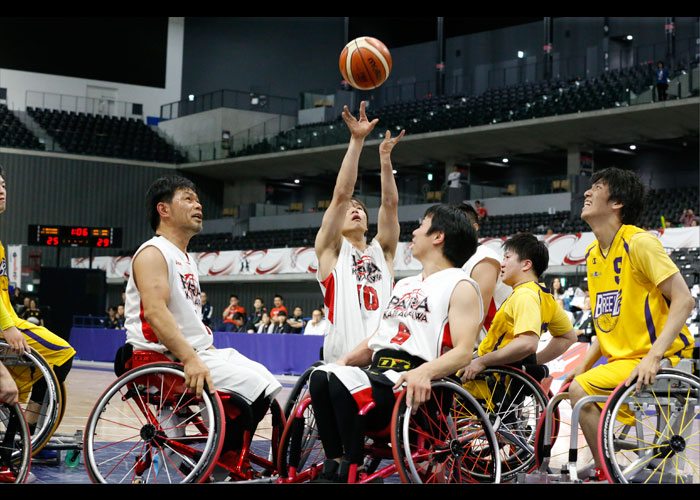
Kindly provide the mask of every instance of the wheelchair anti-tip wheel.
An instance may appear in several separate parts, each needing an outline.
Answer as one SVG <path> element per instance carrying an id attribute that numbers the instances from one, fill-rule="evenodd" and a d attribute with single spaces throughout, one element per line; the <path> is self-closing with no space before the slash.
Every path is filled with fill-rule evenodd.
<path id="1" fill-rule="evenodd" d="M 222 447 L 225 423 L 220 397 L 205 390 L 200 400 L 185 387 L 183 367 L 172 363 L 151 363 L 127 372 L 110 385 L 95 405 L 86 425 L 83 449 L 87 471 L 92 481 L 98 483 L 193 483 L 207 481 Z"/>

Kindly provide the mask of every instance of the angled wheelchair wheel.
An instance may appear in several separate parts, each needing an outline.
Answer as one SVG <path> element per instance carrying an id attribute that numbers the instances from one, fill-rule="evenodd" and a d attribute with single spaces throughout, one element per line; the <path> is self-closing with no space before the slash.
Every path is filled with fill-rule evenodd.
<path id="1" fill-rule="evenodd" d="M 324 361 L 318 361 L 305 370 L 303 374 L 298 378 L 289 394 L 287 401 L 285 403 L 283 412 L 286 419 L 289 419 L 292 410 L 296 407 L 297 403 L 304 399 L 304 398 L 308 393 L 308 381 L 311 374 L 315 368 L 324 364 Z"/>
<path id="2" fill-rule="evenodd" d="M 29 473 L 31 461 L 31 438 L 27 422 L 21 407 L 19 404 L 10 405 L 0 402 L 0 483 L 24 483 Z"/>
<path id="3" fill-rule="evenodd" d="M 291 482 L 301 482 L 310 480 L 319 472 L 325 459 L 325 455 L 316 424 L 312 406 L 308 394 L 304 399 L 299 401 L 287 420 L 285 428 L 282 434 L 279 450 L 277 464 L 279 476 Z"/>
<path id="4" fill-rule="evenodd" d="M 407 483 L 454 483 L 501 482 L 501 463 L 497 438 L 486 413 L 472 395 L 456 383 L 445 381 L 434 381 L 429 401 L 419 407 L 414 416 L 406 404 L 405 391 L 397 399 L 392 420 L 391 441 L 395 464 L 402 482 Z"/>
<path id="5" fill-rule="evenodd" d="M 0 359 L 10 372 L 18 387 L 19 395 L 19 403 L 29 424 L 34 428 L 31 434 L 32 450 L 33 455 L 39 452 L 47 443 L 57 428 L 65 409 L 65 395 L 54 372 L 42 356 L 36 350 L 32 349 L 20 356 L 13 352 L 4 340 L 0 340 Z M 32 401 L 31 397 L 33 388 L 40 379 L 44 379 L 46 383 L 46 389 L 41 403 Z"/>
<path id="6" fill-rule="evenodd" d="M 535 467 L 535 442 L 537 423 L 548 402 L 548 396 L 537 381 L 522 370 L 508 366 L 497 366 L 485 369 L 472 381 L 467 382 L 464 386 L 477 399 L 488 414 L 499 443 L 499 454 L 502 465 L 502 473 L 501 480 L 505 482 L 515 479 L 517 474 L 531 472 Z"/>
<path id="7" fill-rule="evenodd" d="M 700 378 L 687 373 L 671 369 L 661 369 L 657 374 L 653 385 L 644 387 L 638 393 L 633 383 L 629 388 L 621 384 L 612 394 L 604 408 L 599 427 L 598 439 L 601 456 L 608 476 L 613 483 L 629 483 L 700 484 Z"/>
<path id="8" fill-rule="evenodd" d="M 185 386 L 183 366 L 173 363 L 150 363 L 127 372 L 112 383 L 98 400 L 88 419 L 84 435 L 84 460 L 90 479 L 96 483 L 191 483 L 208 481 L 222 447 L 225 423 L 221 401 L 218 395 L 204 391 L 200 400 Z"/>

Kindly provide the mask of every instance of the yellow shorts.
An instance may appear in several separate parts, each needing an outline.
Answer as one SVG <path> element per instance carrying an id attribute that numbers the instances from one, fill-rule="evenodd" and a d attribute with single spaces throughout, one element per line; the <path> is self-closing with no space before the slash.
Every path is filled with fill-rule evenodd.
<path id="1" fill-rule="evenodd" d="M 56 366 L 61 366 L 75 355 L 75 351 L 67 341 L 45 328 L 20 319 L 15 326 L 24 334 L 30 347 L 36 350 L 45 360 L 51 367 Z"/>

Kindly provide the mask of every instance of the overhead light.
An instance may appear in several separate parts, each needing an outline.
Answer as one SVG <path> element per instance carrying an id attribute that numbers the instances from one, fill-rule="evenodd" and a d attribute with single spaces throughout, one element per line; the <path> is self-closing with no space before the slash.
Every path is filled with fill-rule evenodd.
<path id="1" fill-rule="evenodd" d="M 508 163 L 509 161 L 509 159 L 507 158 L 503 158 L 502 161 L 504 163 Z"/>
<path id="2" fill-rule="evenodd" d="M 427 175 L 427 179 L 428 181 L 432 181 L 433 179 L 433 175 L 432 173 L 428 173 Z"/>
<path id="3" fill-rule="evenodd" d="M 633 40 L 633 36 L 631 35 L 627 35 L 626 38 L 626 40 L 630 41 Z"/>
<path id="4" fill-rule="evenodd" d="M 294 183 L 297 184 L 301 183 L 300 182 L 300 180 L 298 179 L 294 179 Z"/>
<path id="5" fill-rule="evenodd" d="M 188 99 L 190 102 L 194 101 L 195 96 L 193 95 L 195 94 L 189 94 L 188 97 Z"/>
<path id="6" fill-rule="evenodd" d="M 629 146 L 629 149 L 632 150 L 636 150 L 636 145 L 633 144 Z"/>
<path id="7" fill-rule="evenodd" d="M 397 174 L 397 170 L 395 169 L 393 169 L 392 172 L 393 174 Z"/>
<path id="8" fill-rule="evenodd" d="M 524 51 L 520 51 L 520 49 L 517 53 L 517 57 L 520 59 L 524 58 L 525 54 Z"/>

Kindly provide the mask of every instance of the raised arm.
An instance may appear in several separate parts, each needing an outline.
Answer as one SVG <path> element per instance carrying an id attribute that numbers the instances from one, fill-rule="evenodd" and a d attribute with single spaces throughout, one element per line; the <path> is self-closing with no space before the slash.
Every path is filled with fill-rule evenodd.
<path id="1" fill-rule="evenodd" d="M 365 139 L 371 132 L 379 119 L 368 120 L 365 110 L 365 102 L 360 103 L 360 116 L 359 120 L 352 115 L 346 105 L 342 113 L 342 117 L 351 133 L 350 142 L 338 174 L 331 202 L 324 215 L 320 229 L 316 236 L 315 245 L 320 275 L 324 278 L 328 276 L 335 265 L 342 240 L 342 229 L 345 215 L 352 197 L 357 179 L 359 159 Z"/>
<path id="2" fill-rule="evenodd" d="M 387 262 L 393 274 L 393 261 L 400 233 L 400 227 L 398 217 L 398 210 L 399 196 L 393 172 L 393 166 L 391 160 L 391 153 L 394 147 L 404 136 L 406 130 L 402 130 L 396 138 L 391 138 L 391 132 L 387 129 L 384 139 L 379 147 L 381 170 L 381 203 L 378 216 L 378 229 L 376 238 L 383 250 Z"/>
<path id="3" fill-rule="evenodd" d="M 158 249 L 154 247 L 147 247 L 136 256 L 133 262 L 133 268 L 134 278 L 141 297 L 145 319 L 159 340 L 184 366 L 186 384 L 200 397 L 205 381 L 210 391 L 215 391 L 208 368 L 185 339 L 168 307 L 170 292 L 167 265 L 164 258 Z"/>

